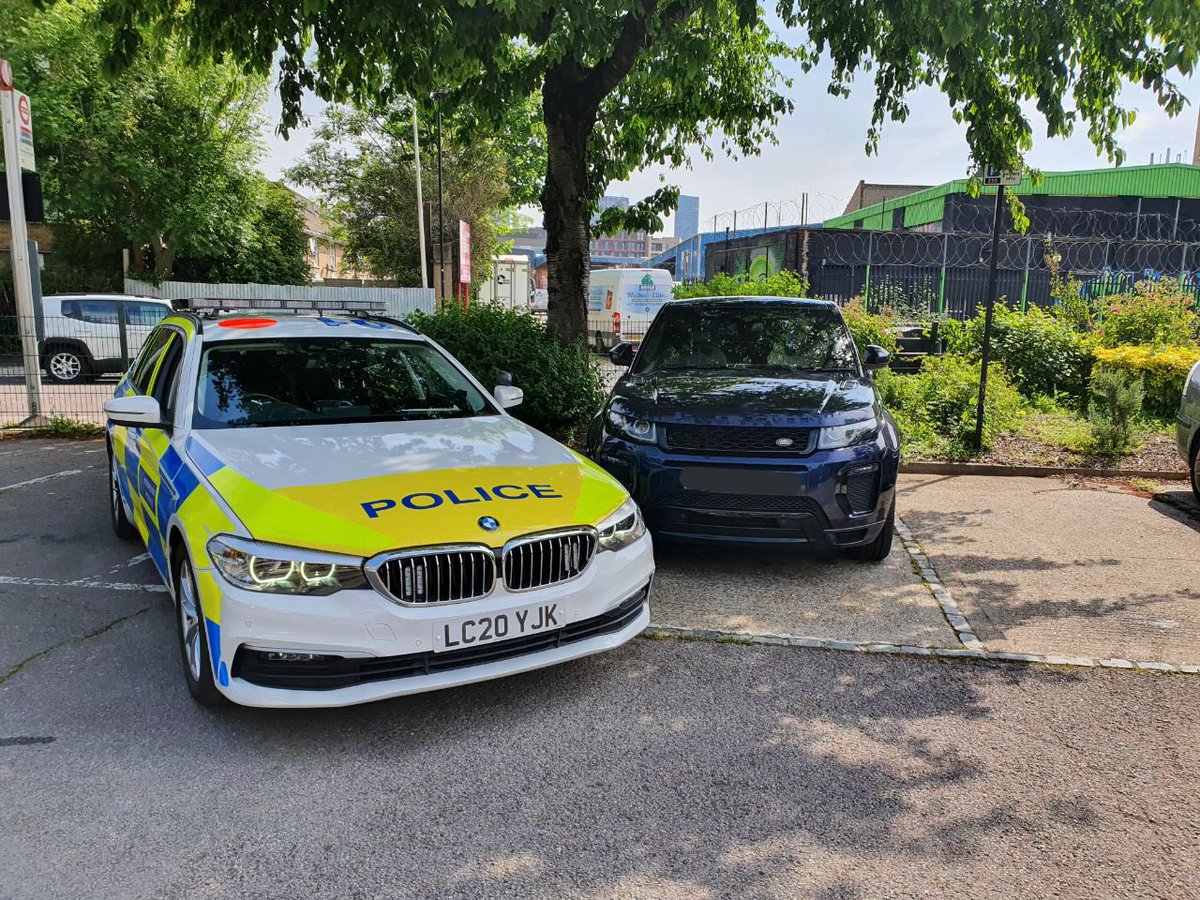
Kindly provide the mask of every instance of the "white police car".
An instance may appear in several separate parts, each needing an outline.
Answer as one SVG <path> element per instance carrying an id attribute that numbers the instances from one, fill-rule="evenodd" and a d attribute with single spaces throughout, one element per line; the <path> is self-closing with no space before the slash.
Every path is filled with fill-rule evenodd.
<path id="1" fill-rule="evenodd" d="M 231 315 L 214 310 L 230 303 L 196 303 L 208 311 L 171 314 L 154 330 L 112 400 L 107 401 L 111 516 L 118 535 L 140 534 L 175 599 L 184 674 L 192 695 L 202 703 L 281 707 L 346 705 L 493 678 L 569 660 L 624 644 L 648 624 L 647 593 L 654 569 L 651 544 L 636 506 L 622 487 L 597 466 L 504 412 L 523 398 L 520 388 L 499 384 L 491 395 L 440 347 L 404 324 L 366 314 L 294 314 L 278 311 Z"/>

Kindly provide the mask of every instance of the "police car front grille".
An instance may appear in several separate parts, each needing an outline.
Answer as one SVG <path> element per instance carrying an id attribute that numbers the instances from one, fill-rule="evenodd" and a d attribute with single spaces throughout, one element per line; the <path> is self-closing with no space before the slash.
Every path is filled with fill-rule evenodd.
<path id="1" fill-rule="evenodd" d="M 597 537 L 592 530 L 580 530 L 521 540 L 508 546 L 504 552 L 504 574 L 506 587 L 511 591 L 528 590 L 562 582 L 576 577 L 586 569 L 596 551 Z"/>
<path id="2" fill-rule="evenodd" d="M 494 554 L 485 548 L 464 548 L 435 550 L 407 554 L 385 561 L 376 570 L 379 581 L 386 593 L 402 604 L 423 605 L 460 602 L 485 596 L 491 592 L 496 582 L 496 569 Z"/>

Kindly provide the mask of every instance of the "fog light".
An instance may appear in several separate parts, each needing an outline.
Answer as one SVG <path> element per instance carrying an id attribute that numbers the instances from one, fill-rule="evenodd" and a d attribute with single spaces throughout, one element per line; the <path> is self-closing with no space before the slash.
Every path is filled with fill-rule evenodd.
<path id="1" fill-rule="evenodd" d="M 259 651 L 260 659 L 271 662 L 309 662 L 333 660 L 340 659 L 340 656 L 322 654 L 280 651 Z"/>

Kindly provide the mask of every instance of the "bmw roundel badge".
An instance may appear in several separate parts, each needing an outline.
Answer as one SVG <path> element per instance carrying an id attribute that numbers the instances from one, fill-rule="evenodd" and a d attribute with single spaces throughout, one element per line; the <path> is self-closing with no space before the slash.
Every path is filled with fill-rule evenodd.
<path id="1" fill-rule="evenodd" d="M 490 516 L 483 516 L 478 519 L 478 525 L 484 530 L 490 532 L 494 532 L 498 530 L 500 526 L 498 520 Z"/>

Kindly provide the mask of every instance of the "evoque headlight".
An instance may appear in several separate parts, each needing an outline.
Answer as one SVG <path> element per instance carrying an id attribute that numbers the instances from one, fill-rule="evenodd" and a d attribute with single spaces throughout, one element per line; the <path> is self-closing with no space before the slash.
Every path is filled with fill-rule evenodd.
<path id="1" fill-rule="evenodd" d="M 818 449 L 835 449 L 847 447 L 873 440 L 878 430 L 879 424 L 877 418 L 873 417 L 865 420 L 838 426 L 823 427 L 819 429 Z"/>
<path id="2" fill-rule="evenodd" d="M 611 407 L 606 415 L 611 429 L 621 436 L 633 441 L 652 444 L 657 442 L 656 429 L 654 422 L 638 417 L 626 415 Z"/>
<path id="3" fill-rule="evenodd" d="M 361 560 L 346 556 L 259 542 L 230 535 L 219 535 L 208 540 L 207 550 L 216 568 L 224 578 L 236 587 L 259 592 L 291 594 L 326 595 L 340 590 L 367 586 Z"/>
<path id="4" fill-rule="evenodd" d="M 637 504 L 630 497 L 620 507 L 597 526 L 599 537 L 598 545 L 600 550 L 619 550 L 631 544 L 643 536 L 646 531 L 645 524 Z"/>

